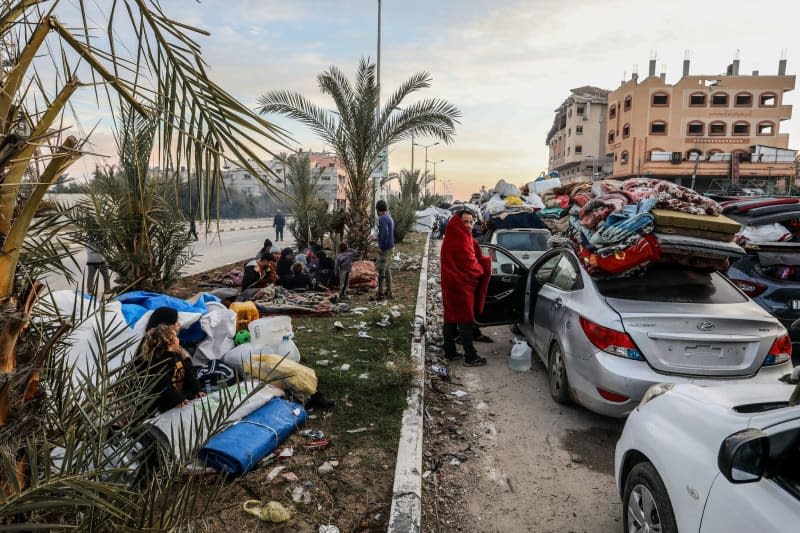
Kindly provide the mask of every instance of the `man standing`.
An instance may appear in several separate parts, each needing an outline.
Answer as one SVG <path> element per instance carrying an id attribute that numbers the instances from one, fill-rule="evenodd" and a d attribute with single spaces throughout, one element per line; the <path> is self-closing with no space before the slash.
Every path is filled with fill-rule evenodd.
<path id="1" fill-rule="evenodd" d="M 274 218 L 274 225 L 276 233 L 276 242 L 283 241 L 284 229 L 286 222 L 285 217 L 281 211 L 282 210 L 278 210 Z"/>
<path id="2" fill-rule="evenodd" d="M 445 356 L 449 361 L 463 356 L 456 351 L 455 338 L 459 336 L 464 350 L 465 366 L 481 366 L 486 364 L 486 360 L 478 355 L 473 345 L 472 326 L 476 314 L 482 311 L 491 273 L 491 259 L 482 255 L 479 245 L 472 239 L 471 230 L 475 220 L 471 211 L 463 210 L 456 213 L 448 223 L 441 249 L 441 284 L 444 313 L 443 335 Z"/>
<path id="3" fill-rule="evenodd" d="M 376 210 L 379 216 L 378 223 L 378 245 L 380 253 L 377 263 L 378 277 L 378 286 L 375 300 L 381 300 L 385 298 L 392 299 L 391 269 L 394 246 L 394 222 L 392 218 L 388 213 L 387 203 L 383 200 L 379 200 L 376 204 Z"/>
<path id="4" fill-rule="evenodd" d="M 98 272 L 103 276 L 103 287 L 104 293 L 110 289 L 110 279 L 109 270 L 103 255 L 87 244 L 85 247 L 86 257 L 87 272 L 88 294 L 95 295 L 96 288 L 98 280 Z"/>
<path id="5" fill-rule="evenodd" d="M 193 237 L 194 241 L 199 241 L 196 228 L 196 224 L 194 218 L 190 218 L 190 224 L 188 233 L 188 237 L 191 238 Z"/>

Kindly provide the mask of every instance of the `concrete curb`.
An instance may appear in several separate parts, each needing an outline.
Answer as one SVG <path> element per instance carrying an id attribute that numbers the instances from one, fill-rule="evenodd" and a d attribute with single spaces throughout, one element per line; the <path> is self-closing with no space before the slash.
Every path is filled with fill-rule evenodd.
<path id="1" fill-rule="evenodd" d="M 411 356 L 416 368 L 416 374 L 409 390 L 407 398 L 407 406 L 403 414 L 396 464 L 391 508 L 387 531 L 393 533 L 421 532 L 421 527 L 423 428 L 424 402 L 425 332 L 427 306 L 428 272 L 428 259 L 431 240 L 431 236 L 428 232 L 425 242 L 420 274 L 411 348 Z"/>

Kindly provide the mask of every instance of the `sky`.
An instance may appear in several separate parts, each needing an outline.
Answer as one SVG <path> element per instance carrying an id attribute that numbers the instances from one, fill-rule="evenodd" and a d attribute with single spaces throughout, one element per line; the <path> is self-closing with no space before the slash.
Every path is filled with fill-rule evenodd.
<path id="1" fill-rule="evenodd" d="M 426 71 L 432 76 L 432 86 L 411 99 L 437 97 L 455 104 L 463 112 L 453 142 L 428 148 L 429 161 L 445 161 L 436 165 L 437 192 L 450 192 L 462 200 L 482 185 L 491 187 L 500 179 L 520 184 L 537 177 L 547 167 L 546 135 L 552 123 L 555 109 L 569 96 L 569 89 L 589 85 L 612 90 L 638 66 L 639 75 L 646 75 L 651 53 L 657 56 L 658 72 L 665 64 L 668 83 L 679 79 L 685 53 L 689 49 L 692 74 L 721 74 L 739 49 L 742 73 L 776 74 L 782 50 L 788 49 L 788 74 L 795 74 L 800 63 L 800 45 L 792 0 L 701 2 L 694 0 L 526 0 L 382 0 L 381 84 L 386 95 L 415 72 Z M 333 64 L 353 75 L 362 56 L 377 57 L 377 0 L 203 0 L 196 3 L 180 2 L 181 12 L 164 3 L 168 15 L 206 29 L 212 34 L 200 40 L 212 79 L 254 109 L 258 96 L 272 89 L 291 89 L 331 109 L 334 105 L 319 93 L 315 76 Z M 298 123 L 276 115 L 266 117 L 289 131 L 300 148 L 319 150 L 329 148 Z M 411 141 L 390 147 L 389 171 L 411 167 Z M 782 122 L 781 133 L 790 133 L 790 148 L 800 148 L 800 119 Z M 417 147 L 414 156 L 415 168 L 425 169 L 425 150 Z M 785 94 L 784 104 L 799 106 L 798 90 Z M 435 139 L 418 138 L 419 144 L 434 144 Z"/>

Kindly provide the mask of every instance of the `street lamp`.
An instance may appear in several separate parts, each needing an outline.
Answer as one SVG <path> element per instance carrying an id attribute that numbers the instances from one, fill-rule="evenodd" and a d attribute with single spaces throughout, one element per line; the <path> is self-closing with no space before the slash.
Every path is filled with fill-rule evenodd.
<path id="1" fill-rule="evenodd" d="M 436 165 L 445 161 L 445 160 L 441 159 L 443 160 L 433 161 L 427 161 L 426 159 L 426 163 L 430 163 L 432 164 L 434 169 L 433 172 L 433 193 L 435 196 L 436 192 Z"/>
<path id="2" fill-rule="evenodd" d="M 415 143 L 411 146 L 413 150 L 413 146 L 419 146 L 425 148 L 425 158 L 426 162 L 425 171 L 425 175 L 427 176 L 428 151 L 428 148 L 435 146 L 439 144 L 439 142 L 438 142 L 428 145 L 424 145 Z M 427 180 L 426 182 L 425 192 L 427 195 Z M 413 173 L 413 169 L 412 167 L 412 171 Z"/>

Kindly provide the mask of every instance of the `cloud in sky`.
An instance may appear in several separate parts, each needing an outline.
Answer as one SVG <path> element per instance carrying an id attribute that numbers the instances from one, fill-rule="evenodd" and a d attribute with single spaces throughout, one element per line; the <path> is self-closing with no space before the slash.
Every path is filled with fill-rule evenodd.
<path id="1" fill-rule="evenodd" d="M 463 197 L 483 184 L 489 186 L 501 178 L 519 183 L 546 170 L 547 152 L 544 140 L 553 119 L 553 111 L 568 95 L 569 89 L 589 84 L 613 90 L 637 63 L 639 73 L 646 73 L 651 51 L 658 51 L 658 69 L 665 63 L 669 83 L 678 80 L 685 49 L 692 50 L 692 73 L 721 73 L 741 48 L 742 72 L 758 69 L 764 74 L 776 73 L 780 50 L 796 42 L 796 23 L 790 15 L 791 2 L 770 0 L 758 2 L 732 0 L 722 4 L 692 0 L 656 2 L 649 0 L 498 0 L 491 2 L 483 0 L 383 0 L 381 75 L 383 86 L 391 90 L 415 71 L 426 70 L 433 76 L 433 86 L 419 96 L 445 98 L 458 106 L 464 114 L 454 144 L 429 149 L 431 160 L 446 160 L 436 168 L 439 180 L 450 180 L 457 195 Z M 258 96 L 271 89 L 293 89 L 325 105 L 331 105 L 318 92 L 314 76 L 332 64 L 353 73 L 361 56 L 376 56 L 377 0 L 305 0 L 301 3 L 272 0 L 207 0 L 183 14 L 166 5 L 169 15 L 209 30 L 212 35 L 201 40 L 211 75 L 219 84 L 253 107 Z M 322 143 L 304 128 L 281 117 L 269 117 L 294 135 L 300 146 L 322 149 Z M 410 167 L 410 141 L 391 147 L 390 171 Z M 782 123 L 782 131 L 790 133 L 792 147 L 800 145 L 800 127 L 797 119 Z M 797 90 L 786 94 L 786 104 L 800 105 Z M 423 150 L 416 149 L 415 166 L 424 166 Z M 789 72 L 797 72 L 790 54 Z"/>

